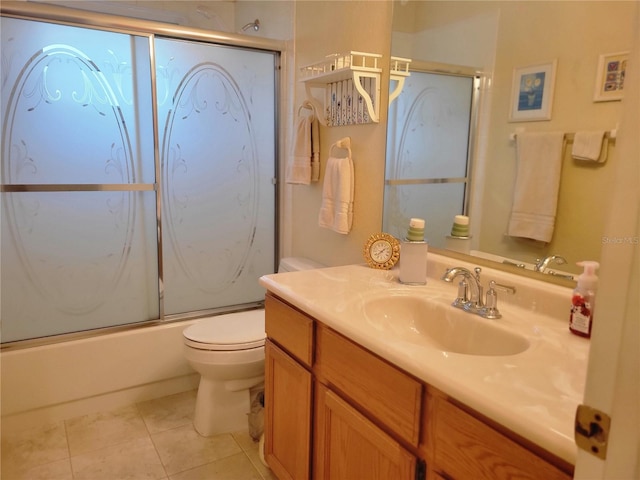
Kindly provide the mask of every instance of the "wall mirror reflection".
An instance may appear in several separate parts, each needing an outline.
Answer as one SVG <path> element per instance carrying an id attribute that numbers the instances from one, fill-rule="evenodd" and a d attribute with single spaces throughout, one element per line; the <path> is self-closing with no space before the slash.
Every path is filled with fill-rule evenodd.
<path id="1" fill-rule="evenodd" d="M 389 110 L 384 225 L 389 232 L 402 238 L 410 217 L 425 217 L 428 242 L 432 247 L 451 248 L 498 262 L 514 271 L 533 270 L 540 259 L 549 259 L 546 266 L 539 265 L 544 273 L 570 276 L 579 273 L 578 260 L 599 260 L 602 243 L 616 240 L 603 237 L 608 194 L 614 188 L 612 165 L 616 159 L 615 131 L 622 109 L 623 93 L 606 102 L 594 95 L 601 55 L 626 51 L 631 46 L 633 2 L 617 1 L 574 2 L 564 1 L 404 1 L 394 2 L 391 55 L 412 59 L 410 77 Z M 555 68 L 533 73 L 532 82 L 542 78 L 544 88 L 554 87 L 549 117 L 524 114 L 521 119 L 512 116 L 514 88 L 525 90 L 530 87 L 521 73 L 533 66 L 552 64 Z M 526 214 L 550 216 L 550 234 L 543 240 L 512 230 L 513 217 L 523 206 Z M 527 163 L 525 139 L 539 136 L 548 137 L 560 134 L 561 141 L 550 152 L 533 154 L 536 163 L 532 174 L 521 167 Z M 603 156 L 592 161 L 576 159 L 574 145 L 595 132 L 605 134 L 599 146 Z M 462 247 L 446 244 L 456 214 L 469 216 L 470 240 Z M 428 73 L 439 78 L 470 79 L 462 94 L 449 95 L 438 87 L 423 82 Z M 539 206 L 552 203 L 541 212 Z M 623 70 L 616 78 L 623 81 Z"/>

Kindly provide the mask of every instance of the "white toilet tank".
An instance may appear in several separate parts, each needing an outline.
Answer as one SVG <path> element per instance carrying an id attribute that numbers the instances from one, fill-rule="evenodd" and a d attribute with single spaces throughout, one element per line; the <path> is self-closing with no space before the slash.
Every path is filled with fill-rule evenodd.
<path id="1" fill-rule="evenodd" d="M 279 264 L 278 273 L 306 270 L 322 268 L 327 266 L 307 258 L 301 257 L 285 257 L 281 259 Z"/>

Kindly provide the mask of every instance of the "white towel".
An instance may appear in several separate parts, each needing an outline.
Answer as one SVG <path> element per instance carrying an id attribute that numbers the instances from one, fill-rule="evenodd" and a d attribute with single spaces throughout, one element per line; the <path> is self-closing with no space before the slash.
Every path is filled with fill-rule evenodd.
<path id="1" fill-rule="evenodd" d="M 603 131 L 594 131 L 590 132 L 576 132 L 574 139 L 572 150 L 572 157 L 577 160 L 603 163 L 607 160 L 608 142 Z"/>
<path id="2" fill-rule="evenodd" d="M 319 122 L 316 116 L 313 115 L 311 126 L 311 140 L 312 144 L 311 153 L 311 182 L 318 182 L 320 177 L 320 150 L 319 127 Z"/>
<path id="3" fill-rule="evenodd" d="M 292 184 L 302 184 L 306 185 L 310 184 L 312 171 L 311 160 L 312 149 L 311 130 L 312 118 L 306 114 L 298 117 L 295 129 L 292 150 L 287 167 L 286 174 L 286 182 Z"/>
<path id="4" fill-rule="evenodd" d="M 517 135 L 517 168 L 512 209 L 507 232 L 508 236 L 521 237 L 546 242 L 551 242 L 554 229 L 560 179 L 564 133 L 522 133 Z"/>
<path id="5" fill-rule="evenodd" d="M 319 226 L 331 229 L 338 233 L 347 234 L 351 231 L 353 216 L 354 178 L 353 162 L 350 155 L 345 158 L 340 158 L 330 157 L 327 161 L 323 186 L 322 202 L 319 215 Z"/>

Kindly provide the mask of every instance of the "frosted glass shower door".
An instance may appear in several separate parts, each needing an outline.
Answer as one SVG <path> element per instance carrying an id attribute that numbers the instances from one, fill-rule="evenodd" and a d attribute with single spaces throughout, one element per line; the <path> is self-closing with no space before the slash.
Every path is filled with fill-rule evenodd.
<path id="1" fill-rule="evenodd" d="M 138 113 L 151 111 L 149 38 L 3 17 L 2 22 L 2 164 L 1 287 L 2 342 L 7 342 L 137 322 L 159 317 L 154 156 L 152 118 Z"/>
<path id="2" fill-rule="evenodd" d="M 162 175 L 164 298 L 165 315 L 195 310 L 205 310 L 262 301 L 265 293 L 257 280 L 259 276 L 274 272 L 275 227 L 275 58 L 274 53 L 184 41 L 157 39 L 155 44 Z"/>
<path id="3" fill-rule="evenodd" d="M 474 78 L 470 77 L 422 72 L 411 72 L 401 93 L 389 107 L 383 224 L 385 231 L 403 239 L 412 216 L 426 219 L 425 234 L 430 244 L 443 248 L 445 236 L 450 233 L 454 215 L 463 213 L 468 186 L 468 175 L 469 143 L 472 113 Z"/>

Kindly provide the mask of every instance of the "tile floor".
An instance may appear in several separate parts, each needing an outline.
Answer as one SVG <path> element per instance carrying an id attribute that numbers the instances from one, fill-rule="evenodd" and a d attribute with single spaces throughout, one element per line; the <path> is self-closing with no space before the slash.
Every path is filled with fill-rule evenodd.
<path id="1" fill-rule="evenodd" d="M 1 480 L 191 480 L 277 480 L 261 462 L 258 455 L 258 443 L 253 441 L 248 432 L 239 432 L 205 438 L 199 435 L 192 426 L 196 392 L 190 391 L 99 413 L 83 416 L 14 434 L 9 438 L 2 437 Z"/>

